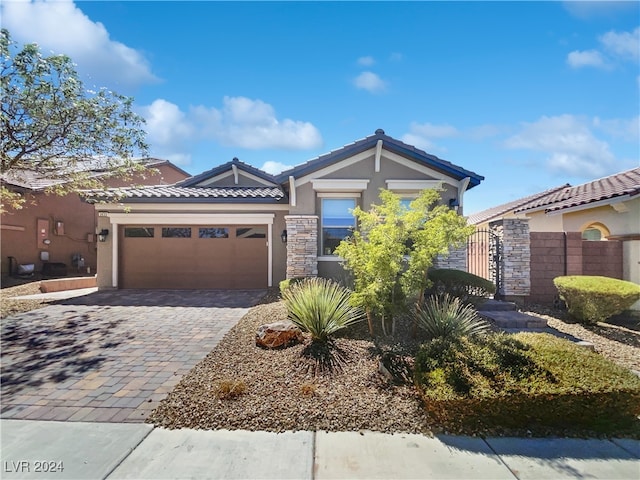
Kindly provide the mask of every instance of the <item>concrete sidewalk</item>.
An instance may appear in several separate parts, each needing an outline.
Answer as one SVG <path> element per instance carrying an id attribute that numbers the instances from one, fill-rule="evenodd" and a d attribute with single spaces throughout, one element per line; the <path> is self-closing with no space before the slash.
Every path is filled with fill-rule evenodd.
<path id="1" fill-rule="evenodd" d="M 1 420 L 0 424 L 2 445 L 2 479 L 28 478 L 137 479 L 216 478 L 225 479 L 465 479 L 543 479 L 547 478 L 640 479 L 640 440 L 481 438 L 446 436 L 429 437 L 411 434 L 390 435 L 371 432 L 291 432 L 279 433 L 217 430 L 166 430 L 143 424 L 120 424 L 15 420 Z"/>

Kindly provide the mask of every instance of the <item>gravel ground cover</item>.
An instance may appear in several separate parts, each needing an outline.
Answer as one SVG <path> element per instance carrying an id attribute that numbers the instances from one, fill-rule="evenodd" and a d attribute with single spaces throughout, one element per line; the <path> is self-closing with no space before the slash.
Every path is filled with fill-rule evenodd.
<path id="1" fill-rule="evenodd" d="M 27 283 L 9 278 L 2 278 L 2 288 L 0 292 L 0 318 L 5 318 L 12 315 L 29 311 L 44 307 L 49 303 L 44 300 L 14 300 L 12 297 L 37 294 L 41 293 L 40 288 L 40 281 L 31 281 Z"/>
<path id="2" fill-rule="evenodd" d="M 429 424 L 421 408 L 420 402 L 411 383 L 388 379 L 379 372 L 380 357 L 395 359 L 395 372 L 401 374 L 412 367 L 412 358 L 422 339 L 411 340 L 409 320 L 400 320 L 394 338 L 372 340 L 368 338 L 365 325 L 334 341 L 339 355 L 333 364 L 341 364 L 342 368 L 316 375 L 316 364 L 305 355 L 305 344 L 278 350 L 265 350 L 255 346 L 255 333 L 258 326 L 286 318 L 285 306 L 271 297 L 272 302 L 254 307 L 227 335 L 214 350 L 183 379 L 152 414 L 147 421 L 168 428 L 237 429 L 274 431 L 299 430 L 407 432 L 428 434 L 447 431 L 446 427 Z M 550 325 L 565 332 L 592 342 L 601 354 L 628 368 L 637 369 L 640 358 L 640 332 L 629 328 L 599 325 L 590 329 L 546 315 Z"/>

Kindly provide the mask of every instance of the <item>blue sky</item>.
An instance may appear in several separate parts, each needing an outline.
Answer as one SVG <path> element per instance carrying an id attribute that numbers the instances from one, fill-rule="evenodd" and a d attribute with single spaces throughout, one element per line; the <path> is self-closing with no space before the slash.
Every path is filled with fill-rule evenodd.
<path id="1" fill-rule="evenodd" d="M 574 185 L 640 165 L 640 73 L 639 68 L 640 2 L 163 2 L 1 1 L 1 23 L 19 43 L 37 42 L 45 52 L 66 53 L 74 60 L 87 89 L 104 86 L 135 98 L 136 111 L 144 116 L 152 155 L 173 161 L 194 175 L 235 158 L 273 173 L 362 138 L 382 127 L 387 134 L 484 176 L 486 180 L 465 196 L 465 214 L 471 213 L 568 182 Z"/>

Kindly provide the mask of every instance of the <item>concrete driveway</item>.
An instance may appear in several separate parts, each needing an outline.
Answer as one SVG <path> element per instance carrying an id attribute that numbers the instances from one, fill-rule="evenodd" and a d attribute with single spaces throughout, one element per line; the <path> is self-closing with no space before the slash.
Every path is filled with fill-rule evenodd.
<path id="1" fill-rule="evenodd" d="M 58 302 L 45 308 L 2 319 L 1 348 L 1 388 L 2 402 L 1 419 L 46 420 L 97 422 L 142 422 L 188 371 L 211 351 L 228 331 L 266 292 L 261 290 L 235 291 L 221 290 L 178 291 L 174 290 L 121 290 L 99 292 Z"/>

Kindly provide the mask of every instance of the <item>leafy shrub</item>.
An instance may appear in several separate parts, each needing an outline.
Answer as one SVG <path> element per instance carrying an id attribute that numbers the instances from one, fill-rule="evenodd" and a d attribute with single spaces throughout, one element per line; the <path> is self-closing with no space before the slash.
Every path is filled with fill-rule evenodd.
<path id="1" fill-rule="evenodd" d="M 350 300 L 351 292 L 338 284 L 328 279 L 314 277 L 292 285 L 281 294 L 288 311 L 288 318 L 302 330 L 310 333 L 314 341 L 326 341 L 330 335 L 364 318 L 364 312 L 359 308 L 351 305 Z"/>
<path id="2" fill-rule="evenodd" d="M 581 433 L 616 434 L 627 432 L 636 435 L 640 432 L 640 423 L 636 417 L 640 414 L 640 378 L 596 353 L 567 341 L 547 334 L 523 333 L 512 335 L 502 333 L 471 338 L 465 337 L 456 340 L 437 338 L 423 345 L 415 358 L 414 378 L 429 417 L 453 433 L 500 433 L 523 429 L 539 435 L 564 434 L 570 431 Z"/>
<path id="3" fill-rule="evenodd" d="M 414 310 L 414 320 L 430 339 L 437 338 L 453 339 L 465 336 L 472 336 L 486 332 L 490 326 L 478 317 L 473 307 L 469 305 L 464 305 L 459 298 L 448 294 L 442 296 L 431 296 L 422 307 Z"/>
<path id="4" fill-rule="evenodd" d="M 554 278 L 554 283 L 560 295 L 561 299 L 565 301 L 570 315 L 577 320 L 586 323 L 596 323 L 607 319 L 614 315 L 618 314 L 631 307 L 640 297 L 640 286 L 631 282 L 600 276 L 564 276 Z"/>
<path id="5" fill-rule="evenodd" d="M 441 295 L 446 293 L 460 298 L 462 301 L 474 304 L 478 304 L 484 301 L 491 295 L 496 294 L 496 287 L 491 281 L 464 271 L 452 269 L 431 269 L 428 273 L 428 278 L 432 282 L 431 293 Z"/>
<path id="6" fill-rule="evenodd" d="M 279 289 L 281 294 L 287 289 L 291 286 L 304 280 L 309 277 L 293 277 L 293 278 L 282 280 L 279 284 Z"/>

